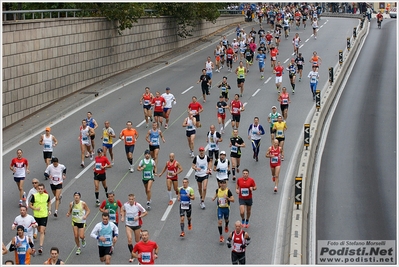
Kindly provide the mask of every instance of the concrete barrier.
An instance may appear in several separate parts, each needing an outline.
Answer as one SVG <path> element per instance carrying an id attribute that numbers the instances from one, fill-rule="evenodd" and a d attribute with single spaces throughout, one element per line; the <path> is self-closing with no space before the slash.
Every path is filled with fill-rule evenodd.
<path id="1" fill-rule="evenodd" d="M 292 209 L 289 255 L 289 264 L 294 265 L 308 264 L 308 225 L 310 201 L 310 188 L 312 177 L 313 168 L 316 152 L 325 118 L 335 97 L 348 68 L 351 64 L 354 56 L 362 39 L 366 35 L 368 24 L 365 20 L 362 30 L 360 27 L 361 21 L 357 27 L 357 38 L 355 39 L 351 35 L 351 46 L 350 51 L 343 47 L 343 63 L 341 67 L 338 62 L 334 67 L 334 81 L 331 86 L 328 82 L 321 91 L 320 108 L 318 112 L 314 107 L 312 119 L 304 123 L 310 123 L 310 145 L 306 151 L 303 147 L 299 154 L 300 160 L 296 177 L 302 177 L 302 204 L 297 210 L 297 206 L 293 202 Z M 337 48 L 337 53 L 340 51 Z"/>

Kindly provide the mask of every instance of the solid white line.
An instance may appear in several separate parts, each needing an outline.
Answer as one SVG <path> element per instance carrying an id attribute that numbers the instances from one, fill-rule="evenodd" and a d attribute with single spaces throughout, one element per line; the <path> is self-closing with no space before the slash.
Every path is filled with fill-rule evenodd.
<path id="1" fill-rule="evenodd" d="M 285 62 L 289 61 L 290 58 L 286 59 L 283 63 L 287 63 Z"/>
<path id="2" fill-rule="evenodd" d="M 136 124 L 136 128 L 137 128 L 144 124 L 145 122 L 145 120 L 141 121 L 137 126 Z"/>
<path id="3" fill-rule="evenodd" d="M 258 88 L 254 93 L 252 96 L 253 97 L 262 89 Z"/>
<path id="4" fill-rule="evenodd" d="M 263 83 L 265 84 L 271 80 L 271 77 L 270 77 Z"/>
<path id="5" fill-rule="evenodd" d="M 192 86 L 190 87 L 181 93 L 182 94 L 186 93 L 187 92 L 193 88 L 195 86 Z"/>
<path id="6" fill-rule="evenodd" d="M 176 201 L 176 198 L 174 198 L 172 199 L 173 203 L 173 204 L 168 206 L 166 210 L 161 219 L 161 221 L 165 221 L 167 218 L 173 206 Z"/>

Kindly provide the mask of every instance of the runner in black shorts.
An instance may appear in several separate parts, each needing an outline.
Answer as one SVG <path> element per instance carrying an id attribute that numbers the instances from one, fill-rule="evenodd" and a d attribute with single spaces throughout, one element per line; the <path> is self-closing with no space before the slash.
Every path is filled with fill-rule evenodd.
<path id="1" fill-rule="evenodd" d="M 238 174 L 239 172 L 240 161 L 241 153 L 241 147 L 245 147 L 245 144 L 243 140 L 238 134 L 238 129 L 234 129 L 233 131 L 233 135 L 230 139 L 230 152 L 231 150 L 230 156 L 232 164 L 233 181 L 235 181 L 236 177 L 235 178 L 236 169 Z"/>

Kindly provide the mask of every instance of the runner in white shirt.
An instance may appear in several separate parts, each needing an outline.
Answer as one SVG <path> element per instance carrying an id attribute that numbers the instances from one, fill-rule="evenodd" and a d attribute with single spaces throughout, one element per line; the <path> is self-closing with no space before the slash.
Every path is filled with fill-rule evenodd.
<path id="1" fill-rule="evenodd" d="M 55 203 L 55 209 L 54 216 L 58 218 L 58 209 L 59 205 L 61 202 L 62 194 L 62 187 L 63 181 L 66 177 L 66 168 L 63 164 L 59 164 L 58 162 L 58 158 L 54 157 L 51 162 L 53 163 L 49 165 L 45 171 L 44 175 L 50 180 L 50 183 L 51 189 L 55 198 L 56 198 Z"/>
<path id="2" fill-rule="evenodd" d="M 20 225 L 24 226 L 24 228 L 25 236 L 29 236 L 33 242 L 34 227 L 35 228 L 39 227 L 36 221 L 33 216 L 29 215 L 27 212 L 27 206 L 22 205 L 20 208 L 20 215 L 16 216 L 12 225 L 12 230 L 15 230 L 18 225 Z"/>
<path id="3" fill-rule="evenodd" d="M 170 93 L 170 88 L 168 87 L 166 87 L 166 92 L 162 94 L 162 96 L 165 100 L 166 102 L 163 108 L 163 116 L 165 119 L 166 120 L 164 128 L 167 129 L 168 127 L 170 113 L 172 109 L 172 104 L 174 105 L 176 104 L 176 100 L 173 94 Z"/>

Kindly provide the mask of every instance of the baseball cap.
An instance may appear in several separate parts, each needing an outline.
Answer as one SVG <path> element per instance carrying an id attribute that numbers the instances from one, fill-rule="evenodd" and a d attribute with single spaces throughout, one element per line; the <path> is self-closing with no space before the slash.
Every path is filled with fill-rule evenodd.
<path id="1" fill-rule="evenodd" d="M 276 109 L 276 106 L 272 106 L 272 109 Z"/>
<path id="2" fill-rule="evenodd" d="M 221 156 L 222 154 L 226 155 L 226 152 L 225 151 L 221 151 L 220 154 Z"/>
<path id="3" fill-rule="evenodd" d="M 205 149 L 202 145 L 200 148 L 199 146 L 199 151 L 205 151 Z"/>
<path id="4" fill-rule="evenodd" d="M 98 148 L 97 151 L 97 153 L 103 153 L 103 149 L 102 148 Z"/>
<path id="5" fill-rule="evenodd" d="M 166 90 L 170 90 L 170 88 L 168 87 L 166 87 Z"/>
<path id="6" fill-rule="evenodd" d="M 47 127 L 46 126 L 45 131 L 51 131 L 51 128 L 49 127 Z"/>

